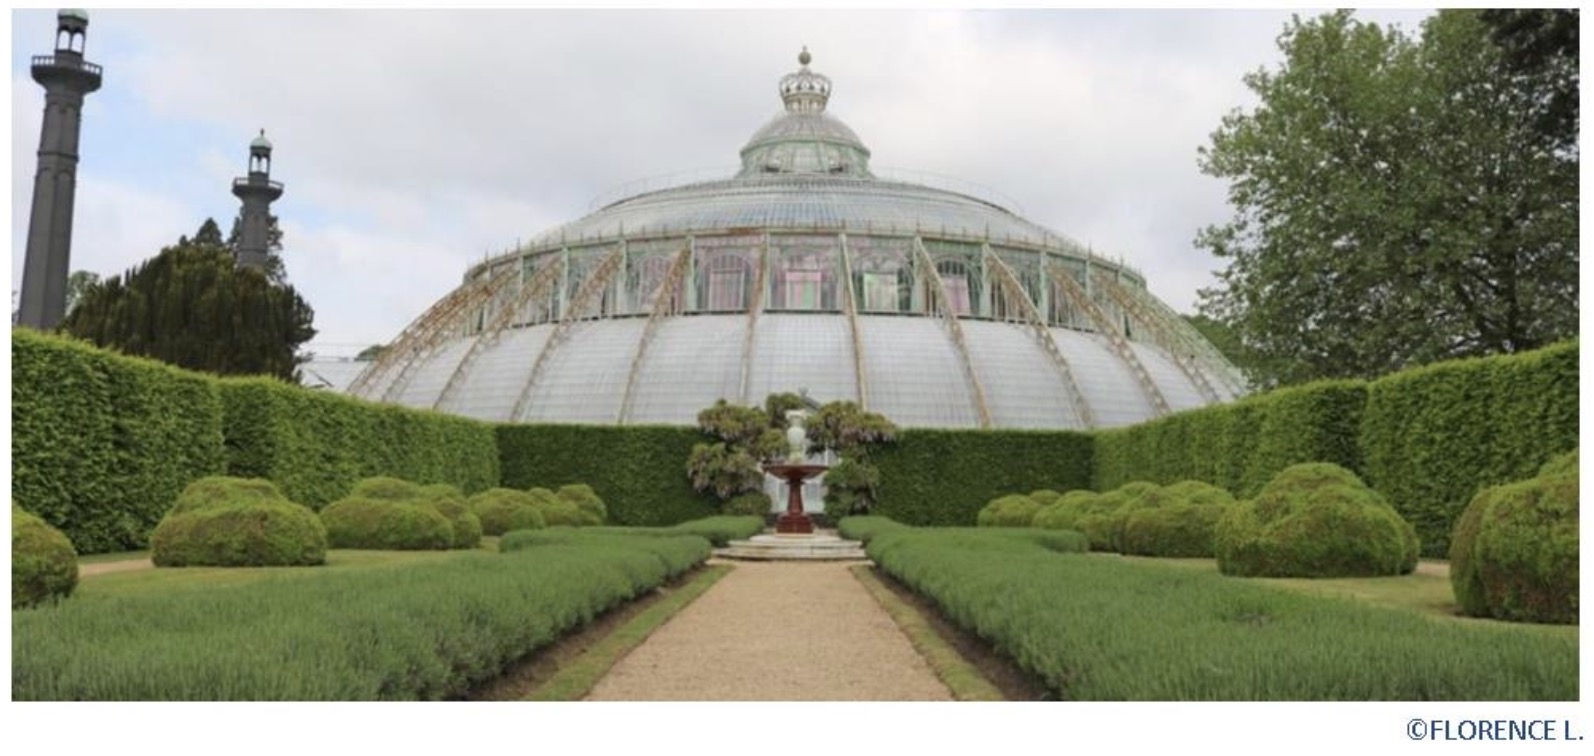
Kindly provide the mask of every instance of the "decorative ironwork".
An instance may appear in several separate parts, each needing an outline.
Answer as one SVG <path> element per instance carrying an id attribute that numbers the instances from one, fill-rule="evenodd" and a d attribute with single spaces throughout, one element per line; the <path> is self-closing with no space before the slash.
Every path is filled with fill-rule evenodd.
<path id="1" fill-rule="evenodd" d="M 958 318 L 950 302 L 944 283 L 936 269 L 936 265 L 927 252 L 920 238 L 914 237 L 914 250 L 922 270 L 921 275 L 929 284 L 930 296 L 935 300 L 930 309 L 940 315 L 950 334 L 970 386 L 974 405 L 982 428 L 992 427 L 992 419 L 985 399 L 984 392 L 974 368 Z"/>
<path id="2" fill-rule="evenodd" d="M 548 364 L 550 356 L 569 336 L 574 325 L 581 320 L 601 317 L 601 307 L 597 314 L 589 315 L 585 313 L 595 297 L 601 297 L 614 275 L 621 269 L 624 255 L 624 248 L 622 244 L 608 255 L 586 279 L 561 316 L 532 367 L 509 417 L 511 421 L 523 416 L 538 380 Z"/>
<path id="3" fill-rule="evenodd" d="M 532 278 L 522 283 L 511 302 L 496 313 L 493 320 L 487 325 L 461 359 L 433 406 L 434 409 L 442 409 L 447 401 L 457 392 L 470 368 L 483 352 L 496 344 L 504 331 L 512 325 L 517 314 L 539 296 L 545 296 L 563 275 L 564 259 L 557 257 L 536 272 Z"/>
<path id="4" fill-rule="evenodd" d="M 770 240 L 766 232 L 757 262 L 754 283 L 748 308 L 748 322 L 744 340 L 743 358 L 741 365 L 739 393 L 744 404 L 751 403 L 751 366 L 753 358 L 758 318 L 763 309 L 768 277 L 767 273 L 770 263 Z"/>
<path id="5" fill-rule="evenodd" d="M 852 346 L 854 368 L 859 407 L 867 412 L 868 406 L 864 364 L 863 346 L 857 321 L 856 308 L 856 293 L 854 289 L 850 258 L 846 234 L 839 234 L 840 254 L 844 281 L 845 313 L 848 319 Z"/>
<path id="6" fill-rule="evenodd" d="M 1221 402 L 1220 397 L 1197 365 L 1193 364 L 1193 354 L 1189 360 L 1182 354 L 1182 350 L 1159 319 L 1153 317 L 1116 281 L 1098 271 L 1095 278 L 1098 290 L 1103 290 L 1127 313 L 1149 331 L 1154 341 L 1165 350 L 1178 368 L 1195 386 L 1204 399 L 1210 403 Z"/>
<path id="7" fill-rule="evenodd" d="M 458 286 L 405 327 L 386 350 L 360 373 L 350 385 L 348 393 L 354 396 L 372 398 L 366 394 L 379 377 L 383 377 L 401 362 L 410 359 L 410 354 L 419 343 L 441 323 L 448 322 L 457 313 L 473 291 L 484 285 L 482 278 L 474 278 Z"/>
<path id="8" fill-rule="evenodd" d="M 508 284 L 519 272 L 518 267 L 509 266 L 482 285 L 471 289 L 461 301 L 458 307 L 446 317 L 435 321 L 432 328 L 418 337 L 412 347 L 413 357 L 407 362 L 387 388 L 382 397 L 382 401 L 393 402 L 402 392 L 419 367 L 437 350 L 454 329 L 463 324 L 476 308 L 482 306 Z"/>
<path id="9" fill-rule="evenodd" d="M 1161 416 L 1169 413 L 1171 409 L 1164 396 L 1152 380 L 1146 368 L 1133 351 L 1121 329 L 1090 297 L 1081 285 L 1068 272 L 1053 265 L 1047 265 L 1047 272 L 1077 307 L 1088 315 L 1102 335 L 1106 337 L 1113 351 L 1129 368 L 1151 403 L 1155 416 Z"/>
<path id="10" fill-rule="evenodd" d="M 648 321 L 638 342 L 629 371 L 626 385 L 617 419 L 617 424 L 625 424 L 630 418 L 636 386 L 648 347 L 663 317 L 681 314 L 685 309 L 685 297 L 684 284 L 694 251 L 689 241 L 675 257 L 653 301 Z"/>
<path id="11" fill-rule="evenodd" d="M 1030 329 L 1032 335 L 1051 359 L 1061 378 L 1074 412 L 1083 427 L 1090 428 L 1096 425 L 1093 413 L 1089 407 L 1069 365 L 1041 315 L 1010 268 L 999 257 L 991 253 L 988 244 L 984 250 L 988 268 L 991 272 L 1006 304 L 1018 310 L 1019 317 Z"/>

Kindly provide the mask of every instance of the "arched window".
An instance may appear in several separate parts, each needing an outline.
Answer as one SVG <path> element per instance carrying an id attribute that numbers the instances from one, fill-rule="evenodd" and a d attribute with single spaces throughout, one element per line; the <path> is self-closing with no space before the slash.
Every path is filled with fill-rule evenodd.
<path id="1" fill-rule="evenodd" d="M 629 309 L 635 313 L 645 313 L 650 311 L 667 277 L 671 261 L 669 257 L 662 255 L 654 255 L 638 261 L 633 267 L 631 285 L 629 294 L 630 304 Z"/>
<path id="2" fill-rule="evenodd" d="M 713 256 L 698 270 L 699 286 L 699 309 L 709 312 L 731 312 L 746 311 L 749 306 L 749 297 L 752 284 L 752 268 L 741 255 L 728 253 Z"/>
<path id="3" fill-rule="evenodd" d="M 969 315 L 972 311 L 970 277 L 966 264 L 958 260 L 943 260 L 936 263 L 936 268 L 946 292 L 948 305 L 954 314 L 961 316 Z"/>
<path id="4" fill-rule="evenodd" d="M 835 279 L 829 256 L 818 252 L 804 254 L 787 254 L 780 257 L 779 264 L 775 305 L 777 309 L 818 311 L 838 309 L 835 297 Z"/>

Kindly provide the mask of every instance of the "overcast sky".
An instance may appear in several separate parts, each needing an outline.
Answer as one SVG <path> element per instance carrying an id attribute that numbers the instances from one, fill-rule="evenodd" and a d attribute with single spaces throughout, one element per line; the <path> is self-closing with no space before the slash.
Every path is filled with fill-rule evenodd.
<path id="1" fill-rule="evenodd" d="M 701 169 L 733 170 L 744 141 L 781 109 L 775 86 L 805 44 L 815 56 L 811 67 L 835 82 L 829 111 L 852 127 L 873 153 L 873 166 L 953 176 L 1001 192 L 1030 219 L 1143 269 L 1153 292 L 1183 312 L 1194 311 L 1197 289 L 1211 284 L 1216 261 L 1191 245 L 1198 228 L 1227 218 L 1224 183 L 1200 174 L 1196 154 L 1227 111 L 1255 104 L 1240 77 L 1281 60 L 1275 42 L 1291 11 L 602 11 L 103 11 L 91 15 L 86 58 L 105 67 L 104 84 L 85 107 L 71 268 L 116 275 L 214 217 L 226 231 L 239 208 L 229 183 L 247 170 L 247 144 L 261 127 L 274 144 L 273 177 L 287 186 L 274 208 L 284 230 L 286 271 L 316 312 L 316 353 L 339 356 L 388 339 L 459 282 L 467 264 L 586 213 L 593 198 L 629 181 Z M 29 77 L 28 58 L 53 49 L 54 11 L 12 12 L 12 289 L 19 287 L 44 93 Z M 1426 11 L 1377 10 L 1358 15 L 1415 32 Z"/>

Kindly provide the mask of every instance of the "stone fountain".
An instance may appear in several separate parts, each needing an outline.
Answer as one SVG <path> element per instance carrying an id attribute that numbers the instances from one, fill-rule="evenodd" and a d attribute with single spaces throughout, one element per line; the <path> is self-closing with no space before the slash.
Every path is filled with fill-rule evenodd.
<path id="1" fill-rule="evenodd" d="M 828 469 L 827 465 L 807 463 L 807 434 L 803 423 L 808 413 L 801 410 L 793 410 L 786 413 L 788 424 L 787 432 L 788 454 L 784 461 L 764 463 L 763 470 L 785 481 L 789 489 L 786 511 L 777 518 L 776 532 L 782 534 L 811 534 L 814 530 L 812 521 L 805 512 L 802 491 L 805 481 L 822 473 Z"/>
<path id="2" fill-rule="evenodd" d="M 789 450 L 785 460 L 768 462 L 763 465 L 764 471 L 785 481 L 789 490 L 786 510 L 777 518 L 775 534 L 756 535 L 749 539 L 730 541 L 726 548 L 716 550 L 715 555 L 729 559 L 802 561 L 829 560 L 860 561 L 868 558 L 859 542 L 842 539 L 832 533 L 815 533 L 813 521 L 805 514 L 802 491 L 804 482 L 828 470 L 828 465 L 809 463 L 806 455 L 807 439 L 803 422 L 807 413 L 796 410 L 787 413 L 788 424 L 787 439 Z"/>

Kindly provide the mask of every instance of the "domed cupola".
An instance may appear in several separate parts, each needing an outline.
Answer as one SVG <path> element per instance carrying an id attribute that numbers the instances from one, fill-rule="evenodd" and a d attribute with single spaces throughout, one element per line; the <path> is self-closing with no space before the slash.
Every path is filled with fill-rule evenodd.
<path id="1" fill-rule="evenodd" d="M 829 78 L 809 69 L 810 55 L 805 47 L 799 56 L 800 69 L 783 77 L 778 85 L 785 110 L 759 130 L 741 151 L 742 169 L 737 176 L 742 178 L 772 174 L 820 174 L 872 178 L 868 168 L 869 151 L 850 128 L 825 112 L 832 86 Z"/>

